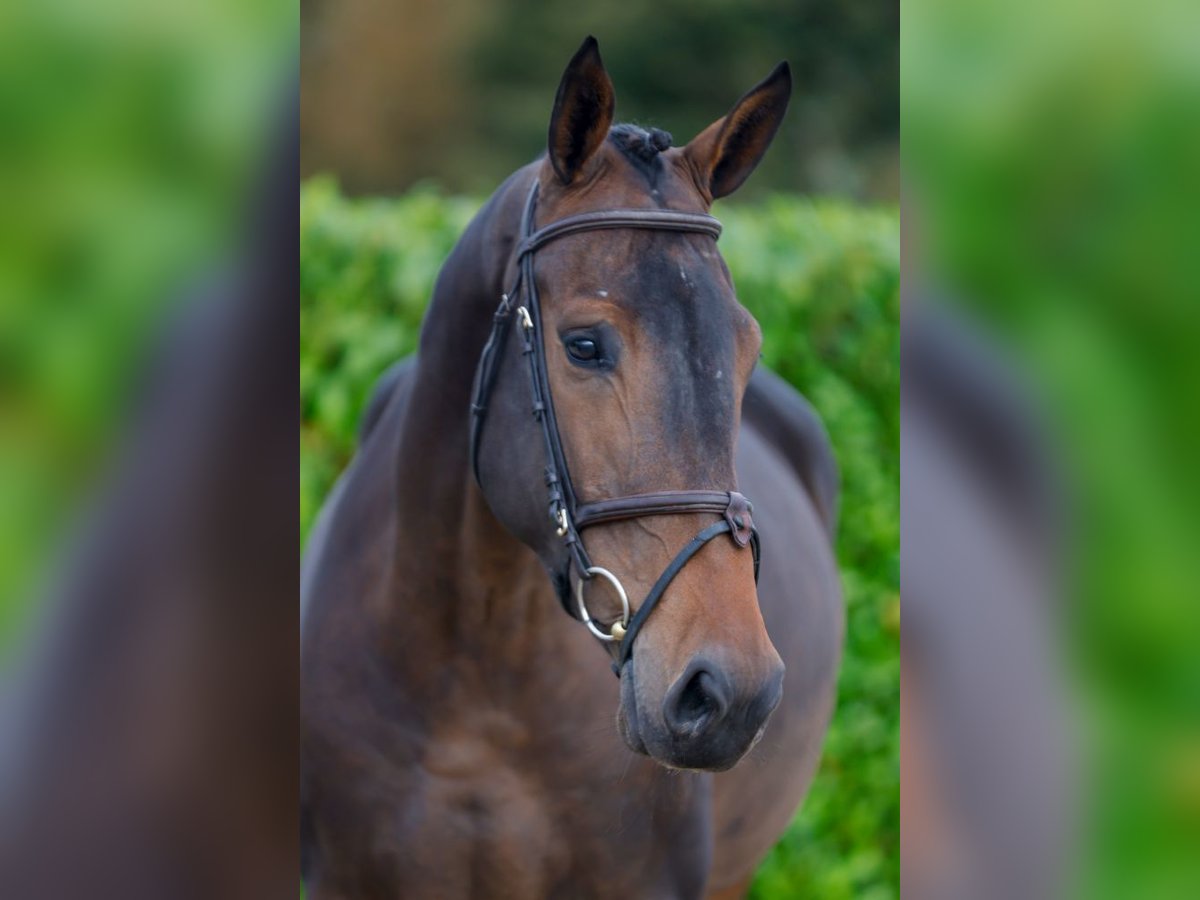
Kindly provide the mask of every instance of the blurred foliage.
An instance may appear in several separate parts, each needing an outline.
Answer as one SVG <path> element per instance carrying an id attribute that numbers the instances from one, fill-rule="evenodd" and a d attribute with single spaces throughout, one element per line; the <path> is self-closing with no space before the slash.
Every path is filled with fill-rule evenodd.
<path id="1" fill-rule="evenodd" d="M 484 191 L 543 150 L 555 91 L 567 62 L 588 34 L 595 34 L 616 89 L 618 119 L 666 128 L 681 145 L 725 112 L 782 59 L 791 62 L 795 86 L 790 113 L 748 192 L 787 190 L 897 199 L 899 110 L 897 93 L 899 5 L 871 0 L 759 0 L 750 4 L 689 0 L 636 3 L 625 0 L 450 0 L 434 11 L 385 0 L 316 0 L 304 7 L 302 172 L 335 172 L 349 192 L 393 191 L 430 177 L 453 190 Z"/>
<path id="2" fill-rule="evenodd" d="M 1152 0 L 1137 6 L 1070 1 L 1050 7 L 1028 0 L 923 0 L 905 8 L 904 56 L 905 162 L 911 181 L 913 246 L 923 246 L 925 265 L 918 277 L 971 308 L 1002 337 L 1039 389 L 1062 453 L 1074 500 L 1072 600 L 1064 614 L 1086 708 L 1087 733 L 1078 740 L 1091 778 L 1082 812 L 1080 891 L 1085 897 L 1194 896 L 1200 877 L 1200 656 L 1200 606 L 1196 602 L 1196 542 L 1200 536 L 1200 477 L 1194 463 L 1200 420 L 1194 413 L 1200 374 L 1200 253 L 1196 252 L 1196 210 L 1200 204 L 1200 54 L 1196 53 L 1200 6 L 1191 0 Z M 905 288 L 919 294 L 917 276 Z"/>
<path id="3" fill-rule="evenodd" d="M 1196 545 L 1200 535 L 1200 478 L 1195 462 L 1200 420 L 1194 413 L 1200 374 L 1200 256 L 1197 252 L 1200 142 L 1200 6 L 1191 0 L 1153 0 L 1136 6 L 1070 1 L 1050 6 L 1029 0 L 923 0 L 904 9 L 902 89 L 905 112 L 904 150 L 912 202 L 904 221 L 926 258 L 904 289 L 919 295 L 918 281 L 957 298 L 999 334 L 1040 395 L 1061 450 L 1075 503 L 1071 603 L 1063 610 L 1084 696 L 1086 732 L 1079 742 L 1091 773 L 1081 846 L 1081 897 L 1195 896 L 1200 875 L 1200 667 L 1200 606 L 1196 602 Z"/>
<path id="4" fill-rule="evenodd" d="M 843 495 L 838 550 L 847 610 L 847 643 L 839 687 L 839 702 L 817 778 L 797 819 L 760 869 L 753 897 L 888 898 L 898 896 L 899 474 L 898 431 L 899 234 L 897 213 L 775 194 L 754 205 L 717 207 L 726 228 L 720 243 L 742 300 L 763 326 L 765 363 L 795 384 L 816 405 L 829 430 L 842 473 Z M 305 535 L 326 491 L 354 452 L 356 426 L 373 381 L 388 364 L 415 349 L 420 321 L 438 268 L 478 204 L 421 187 L 393 200 L 346 200 L 331 179 L 311 179 L 302 188 L 300 204 L 301 329 L 301 531 Z"/>
<path id="5" fill-rule="evenodd" d="M 107 444 L 162 308 L 204 280 L 239 236 L 237 227 L 265 137 L 264 128 L 284 118 L 285 65 L 297 42 L 294 10 L 280 0 L 224 1 L 165 8 L 144 0 L 117 0 L 100 8 L 70 0 L 6 3 L 0 13 L 0 323 L 0 658 L 17 641 L 31 607 L 31 583 L 47 561 L 48 549 Z"/>

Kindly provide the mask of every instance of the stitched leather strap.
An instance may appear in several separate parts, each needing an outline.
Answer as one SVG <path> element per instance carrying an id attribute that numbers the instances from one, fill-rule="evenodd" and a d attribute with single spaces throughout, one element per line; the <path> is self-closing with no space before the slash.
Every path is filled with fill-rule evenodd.
<path id="1" fill-rule="evenodd" d="M 477 366 L 472 396 L 469 448 L 471 470 L 476 482 L 481 483 L 478 465 L 478 450 L 491 393 L 498 374 L 501 355 L 512 321 L 513 309 L 509 294 L 505 294 L 493 317 L 493 325 Z"/>
<path id="2" fill-rule="evenodd" d="M 630 495 L 582 504 L 577 510 L 575 519 L 577 527 L 581 529 L 592 525 L 632 518 L 650 516 L 707 512 L 723 514 L 730 504 L 732 492 L 714 491 L 662 491 L 649 493 Z"/>
<path id="3" fill-rule="evenodd" d="M 517 256 L 521 257 L 534 252 L 552 241 L 565 236 L 582 232 L 598 230 L 638 228 L 679 232 L 702 233 L 718 239 L 722 231 L 721 223 L 712 216 L 667 210 L 643 209 L 615 209 L 580 214 L 555 221 L 524 238 L 517 247 Z"/>

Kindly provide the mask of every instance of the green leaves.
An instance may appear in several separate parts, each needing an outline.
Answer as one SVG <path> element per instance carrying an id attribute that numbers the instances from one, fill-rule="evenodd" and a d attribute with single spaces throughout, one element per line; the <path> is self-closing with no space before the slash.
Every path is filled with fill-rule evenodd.
<path id="1" fill-rule="evenodd" d="M 322 498 L 353 452 L 358 422 L 374 381 L 389 364 L 415 350 L 421 319 L 439 268 L 478 205 L 470 200 L 444 198 L 431 189 L 417 189 L 398 199 L 350 201 L 342 196 L 332 181 L 313 178 L 302 187 L 300 205 L 300 272 L 301 532 L 305 536 Z"/>

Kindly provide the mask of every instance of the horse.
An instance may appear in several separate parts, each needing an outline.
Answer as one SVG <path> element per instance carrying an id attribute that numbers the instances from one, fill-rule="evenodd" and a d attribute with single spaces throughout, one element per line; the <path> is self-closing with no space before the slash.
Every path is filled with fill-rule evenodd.
<path id="1" fill-rule="evenodd" d="M 837 466 L 823 425 L 808 401 L 759 364 L 762 331 L 737 298 L 717 245 L 710 204 L 740 187 L 761 159 L 783 119 L 792 87 L 785 62 L 682 148 L 661 130 L 614 123 L 615 93 L 593 37 L 587 39 L 566 67 L 553 104 L 546 154 L 511 175 L 473 218 L 439 273 L 415 354 L 383 376 L 368 405 L 357 455 L 331 492 L 312 530 L 301 573 L 301 871 L 311 898 L 710 898 L 743 896 L 756 867 L 790 822 L 814 775 L 833 706 L 845 619 L 833 549 L 839 484 Z"/>

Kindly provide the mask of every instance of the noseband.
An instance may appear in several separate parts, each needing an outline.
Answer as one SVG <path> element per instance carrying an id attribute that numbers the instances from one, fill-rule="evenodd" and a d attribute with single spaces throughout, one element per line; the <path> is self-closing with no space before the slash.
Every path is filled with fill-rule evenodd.
<path id="1" fill-rule="evenodd" d="M 516 312 L 522 340 L 522 352 L 529 364 L 533 414 L 541 426 L 545 447 L 545 478 L 550 519 L 568 551 L 579 577 L 575 592 L 578 617 L 600 641 L 619 643 L 617 675 L 630 657 L 635 637 L 675 576 L 700 549 L 719 535 L 728 533 L 736 548 L 750 547 L 757 582 L 760 557 L 759 538 L 751 517 L 752 504 L 737 491 L 665 491 L 631 495 L 580 504 L 570 477 L 551 398 L 539 302 L 533 271 L 535 252 L 558 238 L 583 232 L 610 229 L 639 229 L 702 234 L 718 239 L 722 225 L 712 216 L 653 209 L 611 209 L 566 217 L 534 230 L 538 184 L 535 180 L 523 212 L 520 240 L 515 251 L 517 272 L 515 285 L 502 298 L 477 368 L 471 411 L 470 456 L 474 477 L 479 484 L 478 451 L 490 395 L 499 371 L 502 352 Z M 617 576 L 593 564 L 579 536 L 583 528 L 642 517 L 707 513 L 721 518 L 698 533 L 674 558 L 657 580 L 636 612 L 631 615 L 629 600 Z M 583 582 L 599 576 L 611 582 L 622 602 L 622 618 L 604 633 L 591 618 L 583 599 Z"/>

